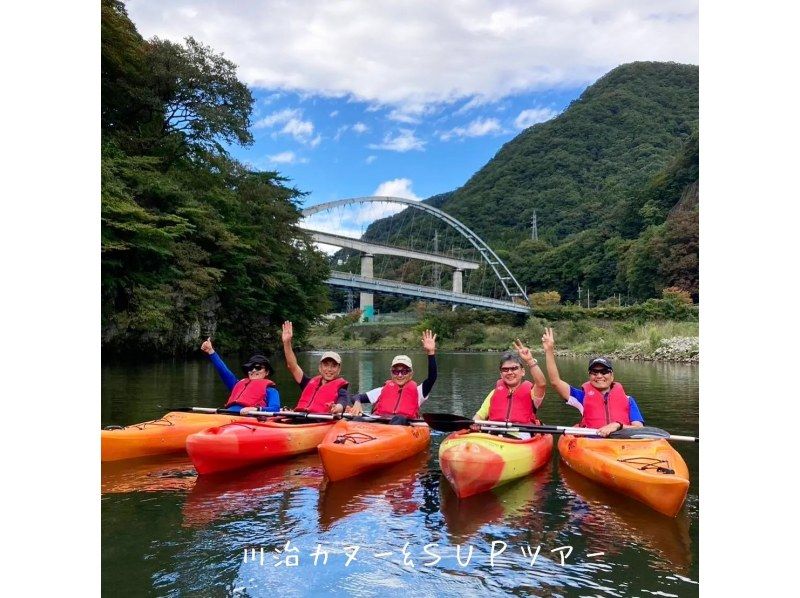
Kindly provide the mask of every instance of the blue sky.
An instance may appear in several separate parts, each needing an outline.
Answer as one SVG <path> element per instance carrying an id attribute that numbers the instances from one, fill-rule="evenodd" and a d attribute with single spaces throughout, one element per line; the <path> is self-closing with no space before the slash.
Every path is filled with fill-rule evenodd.
<path id="1" fill-rule="evenodd" d="M 233 156 L 259 169 L 280 171 L 299 189 L 308 193 L 305 204 L 373 194 L 421 199 L 460 187 L 522 129 L 556 116 L 591 83 L 617 65 L 641 59 L 698 63 L 698 0 L 451 0 L 434 4 L 426 0 L 337 0 L 231 2 L 227 0 L 129 0 L 126 5 L 131 18 L 144 38 L 158 37 L 179 41 L 190 35 L 237 63 L 239 78 L 249 85 L 256 100 L 253 118 L 254 146 L 232 149 Z M 377 204 L 360 216 L 353 214 L 337 231 L 357 235 L 371 219 L 395 211 L 389 204 Z"/>

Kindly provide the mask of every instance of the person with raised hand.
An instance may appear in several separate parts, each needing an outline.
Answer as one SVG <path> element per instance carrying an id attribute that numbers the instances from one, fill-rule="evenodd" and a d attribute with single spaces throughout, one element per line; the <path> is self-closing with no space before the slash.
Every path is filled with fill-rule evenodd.
<path id="1" fill-rule="evenodd" d="M 566 403 L 578 409 L 583 414 L 579 426 L 590 428 L 597 428 L 599 435 L 605 437 L 612 433 L 628 427 L 643 427 L 644 420 L 634 398 L 628 395 L 620 383 L 615 381 L 612 363 L 607 357 L 597 357 L 590 359 L 588 368 L 589 380 L 579 388 L 572 386 L 560 378 L 555 358 L 555 342 L 552 328 L 546 328 L 542 337 L 542 345 L 544 350 L 548 377 L 551 385 Z"/>
<path id="2" fill-rule="evenodd" d="M 430 330 L 425 330 L 422 335 L 422 345 L 428 357 L 428 373 L 426 379 L 418 386 L 413 379 L 414 372 L 411 359 L 406 355 L 398 355 L 393 358 L 390 371 L 391 377 L 383 386 L 352 397 L 353 405 L 347 411 L 354 415 L 363 414 L 362 403 L 368 401 L 373 403 L 372 415 L 389 418 L 391 424 L 408 425 L 410 419 L 418 419 L 421 404 L 427 400 L 437 377 L 437 368 L 435 356 L 436 344 L 436 335 Z"/>
<path id="3" fill-rule="evenodd" d="M 537 411 L 544 399 L 546 387 L 546 380 L 542 371 L 530 350 L 520 339 L 516 339 L 513 344 L 514 352 L 506 352 L 501 355 L 499 366 L 500 377 L 472 419 L 485 420 L 522 424 L 538 424 Z M 530 370 L 534 383 L 525 380 L 525 364 Z M 480 428 L 479 424 L 474 424 L 469 428 L 477 432 Z"/>
<path id="4" fill-rule="evenodd" d="M 280 395 L 274 382 L 268 378 L 274 371 L 268 359 L 260 354 L 252 355 L 242 367 L 247 377 L 240 379 L 230 370 L 214 348 L 210 336 L 201 344 L 201 350 L 207 354 L 223 382 L 231 393 L 224 408 L 244 414 L 261 410 L 275 412 L 280 409 Z"/>
<path id="5" fill-rule="evenodd" d="M 349 384 L 341 375 L 341 358 L 338 353 L 331 351 L 325 351 L 319 359 L 318 374 L 312 378 L 306 375 L 299 365 L 292 348 L 293 326 L 292 321 L 284 321 L 282 328 L 282 341 L 287 368 L 301 389 L 301 393 L 295 411 L 303 411 L 311 413 L 326 413 L 341 414 L 350 403 L 347 389 Z"/>

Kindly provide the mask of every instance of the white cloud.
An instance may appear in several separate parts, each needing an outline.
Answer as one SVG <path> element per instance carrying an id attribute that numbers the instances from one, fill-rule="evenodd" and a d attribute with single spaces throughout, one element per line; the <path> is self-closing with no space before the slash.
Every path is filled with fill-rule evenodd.
<path id="1" fill-rule="evenodd" d="M 279 133 L 293 137 L 297 141 L 305 144 L 307 143 L 314 147 L 321 141 L 321 137 L 312 138 L 314 131 L 314 125 L 312 121 L 302 119 L 302 111 L 298 109 L 289 109 L 287 108 L 273 113 L 257 121 L 253 126 L 256 129 L 272 128 L 278 126 L 283 125 Z M 277 138 L 277 133 L 273 133 L 273 138 Z"/>
<path id="2" fill-rule="evenodd" d="M 415 115 L 401 108 L 410 103 L 425 105 L 468 100 L 475 97 L 495 99 L 517 93 L 567 85 L 584 86 L 619 64 L 639 60 L 699 63 L 698 0 L 539 0 L 432 2 L 425 0 L 374 0 L 370 2 L 314 0 L 287 3 L 282 0 L 236 3 L 225 0 L 135 0 L 125 6 L 138 29 L 147 38 L 157 36 L 178 42 L 190 34 L 239 65 L 238 76 L 250 86 L 336 97 L 348 96 L 363 101 L 396 108 L 410 119 Z M 194 18 L 184 18 L 188 10 Z"/>
<path id="3" fill-rule="evenodd" d="M 397 197 L 411 199 L 418 201 L 422 199 L 416 195 L 411 189 L 412 181 L 407 178 L 399 178 L 395 179 L 389 180 L 380 184 L 373 193 L 374 196 L 380 196 Z"/>
<path id="4" fill-rule="evenodd" d="M 396 203 L 379 201 L 343 206 L 323 211 L 303 219 L 300 225 L 304 228 L 331 233 L 353 238 L 360 238 L 371 223 L 379 219 L 396 214 L 406 209 L 406 205 Z M 413 192 L 412 181 L 407 178 L 397 178 L 381 182 L 371 195 L 376 196 L 397 197 L 418 201 L 422 199 Z M 329 246 L 317 245 L 327 253 L 333 253 Z"/>
<path id="5" fill-rule="evenodd" d="M 388 115 L 389 119 L 397 122 L 401 122 L 407 124 L 419 124 L 423 120 L 418 116 L 411 115 L 399 110 L 392 110 Z"/>
<path id="6" fill-rule="evenodd" d="M 333 110 L 335 111 L 330 112 L 329 117 L 333 118 L 337 116 L 339 113 L 339 111 L 337 110 Z"/>
<path id="7" fill-rule="evenodd" d="M 502 128 L 499 122 L 496 118 L 488 118 L 484 119 L 478 118 L 471 122 L 465 127 L 457 127 L 440 135 L 440 140 L 447 141 L 454 137 L 479 137 L 494 133 L 502 132 Z"/>
<path id="8" fill-rule="evenodd" d="M 292 119 L 296 119 L 301 116 L 301 111 L 297 109 L 284 109 L 272 113 L 266 117 L 254 123 L 253 127 L 257 129 L 274 127 L 276 125 L 285 123 Z"/>
<path id="9" fill-rule="evenodd" d="M 284 134 L 290 135 L 300 142 L 307 142 L 313 133 L 314 129 L 314 124 L 310 121 L 304 121 L 296 118 L 292 118 L 286 123 L 281 131 Z"/>
<path id="10" fill-rule="evenodd" d="M 373 163 L 377 158 L 378 157 L 374 155 L 370 155 L 365 159 L 365 163 L 368 164 L 368 165 Z"/>
<path id="11" fill-rule="evenodd" d="M 307 163 L 307 159 L 303 158 L 298 158 L 294 152 L 290 151 L 285 151 L 277 154 L 269 155 L 267 156 L 267 160 L 271 163 L 280 164 L 284 164 Z"/>
<path id="12" fill-rule="evenodd" d="M 416 137 L 411 129 L 400 129 L 400 132 L 393 138 L 390 132 L 385 135 L 382 143 L 378 144 L 373 144 L 367 145 L 371 149 L 381 149 L 400 152 L 404 152 L 412 150 L 424 150 L 426 142 Z"/>
<path id="13" fill-rule="evenodd" d="M 356 133 L 361 134 L 369 130 L 369 129 L 365 124 L 361 122 L 356 122 L 352 127 L 352 128 Z"/>
<path id="14" fill-rule="evenodd" d="M 547 108 L 536 108 L 524 110 L 514 119 L 514 126 L 519 130 L 527 128 L 535 124 L 547 121 L 557 115 L 557 111 Z"/>

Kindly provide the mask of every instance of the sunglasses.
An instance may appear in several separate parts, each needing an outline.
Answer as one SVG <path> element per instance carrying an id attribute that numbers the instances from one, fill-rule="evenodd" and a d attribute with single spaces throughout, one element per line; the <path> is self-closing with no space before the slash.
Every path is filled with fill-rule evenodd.
<path id="1" fill-rule="evenodd" d="M 590 375 L 607 375 L 613 372 L 611 371 L 613 370 L 605 369 L 598 369 L 594 370 L 589 370 Z"/>
<path id="2" fill-rule="evenodd" d="M 264 365 L 257 365 L 259 364 L 249 367 L 245 367 L 246 372 L 247 371 L 259 371 L 264 370 L 266 369 Z"/>
<path id="3" fill-rule="evenodd" d="M 500 367 L 500 372 L 505 373 L 515 372 L 521 369 L 521 367 L 517 365 L 518 366 L 514 366 Z"/>
<path id="4" fill-rule="evenodd" d="M 391 371 L 392 375 L 399 376 L 403 376 L 409 374 L 411 371 L 411 369 L 405 368 L 392 368 Z"/>

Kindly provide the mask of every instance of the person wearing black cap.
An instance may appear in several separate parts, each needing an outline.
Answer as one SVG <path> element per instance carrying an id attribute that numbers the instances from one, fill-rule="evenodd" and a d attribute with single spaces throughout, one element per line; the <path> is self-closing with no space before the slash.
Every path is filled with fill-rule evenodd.
<path id="1" fill-rule="evenodd" d="M 542 338 L 542 344 L 545 354 L 547 370 L 550 383 L 565 402 L 579 410 L 583 416 L 579 425 L 589 428 L 597 428 L 599 435 L 606 436 L 625 427 L 643 427 L 644 420 L 634 398 L 626 394 L 622 385 L 614 380 L 613 366 L 610 360 L 605 357 L 597 357 L 590 360 L 588 369 L 589 380 L 578 389 L 561 380 L 556 364 L 554 352 L 554 337 L 552 328 L 546 328 Z"/>
<path id="2" fill-rule="evenodd" d="M 201 350 L 209 355 L 214 366 L 226 386 L 231 392 L 225 407 L 230 410 L 245 413 L 263 410 L 274 412 L 280 410 L 280 396 L 274 382 L 268 378 L 274 371 L 269 361 L 265 356 L 258 354 L 252 355 L 243 366 L 247 377 L 238 379 L 215 351 L 209 337 L 201 346 Z"/>
<path id="3" fill-rule="evenodd" d="M 342 413 L 345 407 L 349 406 L 349 398 L 347 390 L 349 384 L 341 375 L 341 358 L 338 353 L 331 351 L 325 351 L 319 359 L 318 375 L 312 378 L 306 375 L 299 365 L 292 348 L 293 328 L 292 322 L 284 321 L 282 328 L 282 340 L 287 368 L 300 387 L 301 393 L 295 411 L 305 411 L 311 413 Z"/>

